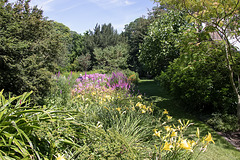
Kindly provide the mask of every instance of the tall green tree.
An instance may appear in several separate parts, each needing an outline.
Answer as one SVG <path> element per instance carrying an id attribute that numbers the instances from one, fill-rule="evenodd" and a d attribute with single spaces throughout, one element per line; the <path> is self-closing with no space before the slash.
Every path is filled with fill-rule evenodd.
<path id="1" fill-rule="evenodd" d="M 97 63 L 95 67 L 99 69 L 104 69 L 108 71 L 113 71 L 119 69 L 126 69 L 128 68 L 127 61 L 129 55 L 128 54 L 128 45 L 124 43 L 122 43 L 114 46 L 110 46 L 103 49 L 99 48 L 95 48 L 94 52 L 95 58 L 96 56 Z"/>
<path id="2" fill-rule="evenodd" d="M 124 42 L 125 39 L 120 35 L 117 33 L 117 29 L 116 31 L 110 22 L 109 24 L 105 24 L 101 25 L 97 24 L 92 32 L 91 30 L 90 30 L 85 33 L 84 36 L 84 53 L 86 54 L 90 54 L 91 56 L 92 65 L 91 69 L 95 64 L 96 66 L 96 59 L 94 54 L 94 50 L 95 48 L 99 48 L 103 49 L 110 46 L 114 46 L 122 42 Z"/>
<path id="3" fill-rule="evenodd" d="M 179 12 L 169 11 L 167 13 L 163 13 L 150 24 L 149 28 L 148 33 L 145 37 L 143 42 L 140 46 L 140 54 L 139 59 L 149 72 L 151 74 L 154 76 L 159 75 L 160 73 L 166 69 L 170 62 L 172 62 L 175 58 L 179 57 L 180 49 L 178 45 L 180 40 L 181 35 L 181 31 L 186 25 L 186 21 L 183 13 Z"/>
<path id="4" fill-rule="evenodd" d="M 74 31 L 69 32 L 71 33 L 71 40 L 72 40 L 70 44 L 70 56 L 69 54 L 70 59 L 70 63 L 73 63 L 76 58 L 80 56 L 84 53 L 84 36 Z"/>
<path id="5" fill-rule="evenodd" d="M 233 47 L 230 42 L 230 39 L 234 38 L 238 39 L 240 35 L 239 25 L 240 21 L 239 22 L 240 16 L 240 0 L 230 0 L 226 1 L 220 0 L 207 0 L 209 1 L 201 0 L 184 0 L 180 1 L 176 0 L 154 0 L 161 5 L 166 5 L 175 10 L 183 10 L 187 12 L 189 17 L 195 23 L 200 26 L 204 23 L 207 27 L 205 28 L 205 32 L 211 33 L 212 32 L 217 34 L 221 37 L 223 44 L 224 42 L 226 53 L 225 51 L 226 67 L 228 68 L 230 80 L 233 90 L 237 98 L 237 114 L 240 124 L 240 92 L 239 94 L 240 80 L 239 82 L 240 76 L 238 62 L 234 56 L 233 51 Z"/>
<path id="6" fill-rule="evenodd" d="M 139 54 L 139 46 L 142 42 L 143 43 L 144 36 L 147 35 L 147 29 L 150 22 L 147 18 L 143 17 L 139 17 L 141 18 L 138 18 L 132 22 L 125 26 L 124 36 L 127 38 L 127 42 L 129 46 L 129 57 L 128 62 L 130 70 L 131 69 L 141 74 L 139 75 L 144 75 L 144 70 L 143 72 L 142 63 L 141 65 L 138 58 Z"/>
<path id="7" fill-rule="evenodd" d="M 27 91 L 33 90 L 35 95 L 33 97 L 37 100 L 47 94 L 47 92 L 51 85 L 50 79 L 52 72 L 56 71 L 58 67 L 57 63 L 61 62 L 66 50 L 66 46 L 64 42 L 62 42 L 62 34 L 58 33 L 52 21 L 48 21 L 43 15 L 43 11 L 37 8 L 36 6 L 32 8 L 29 5 L 30 0 L 18 0 L 15 4 L 9 3 L 5 0 L 0 0 L 0 50 L 0 88 L 8 92 L 12 92 L 17 95 Z"/>

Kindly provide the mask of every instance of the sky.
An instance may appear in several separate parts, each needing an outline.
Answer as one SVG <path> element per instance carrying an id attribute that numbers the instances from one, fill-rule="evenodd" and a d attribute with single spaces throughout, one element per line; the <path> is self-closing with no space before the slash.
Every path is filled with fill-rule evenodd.
<path id="1" fill-rule="evenodd" d="M 142 16 L 147 16 L 147 14 L 152 8 L 156 4 L 151 0 L 31 0 L 30 5 L 33 6 L 37 5 L 40 9 L 44 10 L 43 15 L 49 19 L 47 20 L 53 20 L 62 23 L 70 28 L 70 30 L 75 31 L 82 34 L 86 31 L 94 29 L 97 23 L 101 25 L 105 23 L 111 23 L 116 30 L 120 33 L 124 30 L 124 26 L 129 23 Z M 9 2 L 14 2 L 17 0 L 9 0 Z"/>

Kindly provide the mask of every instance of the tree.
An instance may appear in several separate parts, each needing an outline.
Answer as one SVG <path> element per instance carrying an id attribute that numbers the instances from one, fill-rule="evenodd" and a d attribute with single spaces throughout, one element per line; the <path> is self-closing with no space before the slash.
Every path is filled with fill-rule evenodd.
<path id="1" fill-rule="evenodd" d="M 84 36 L 84 51 L 83 49 L 84 54 L 88 54 L 87 53 L 91 55 L 92 67 L 89 68 L 91 69 L 96 63 L 96 59 L 94 53 L 93 53 L 95 48 L 99 48 L 103 49 L 110 46 L 114 46 L 120 43 L 124 42 L 124 38 L 120 35 L 117 32 L 110 23 L 108 24 L 104 24 L 100 26 L 99 24 L 96 25 L 93 31 L 90 30 L 85 33 Z"/>
<path id="2" fill-rule="evenodd" d="M 71 31 L 70 34 L 71 34 L 71 38 L 72 42 L 70 44 L 70 56 L 69 54 L 70 59 L 70 63 L 73 63 L 76 58 L 80 56 L 84 53 L 84 36 L 81 36 L 83 35 L 76 33 L 78 32 Z"/>
<path id="3" fill-rule="evenodd" d="M 183 1 L 175 0 L 154 0 L 161 5 L 166 5 L 173 9 L 178 10 L 183 10 L 187 12 L 189 17 L 194 22 L 200 27 L 203 23 L 206 24 L 205 32 L 214 32 L 218 34 L 222 39 L 223 44 L 224 42 L 226 53 L 225 51 L 226 67 L 228 68 L 230 80 L 232 87 L 237 98 L 237 116 L 240 124 L 240 95 L 239 91 L 240 83 L 240 79 L 238 63 L 234 57 L 233 51 L 234 49 L 229 40 L 233 37 L 238 39 L 240 33 L 239 30 L 239 24 L 240 0 L 230 0 L 226 1 L 218 0 L 207 0 L 209 1 L 201 0 L 181 0 Z"/>
<path id="4" fill-rule="evenodd" d="M 142 63 L 141 65 L 138 58 L 139 54 L 139 50 L 140 50 L 139 46 L 143 41 L 144 38 L 147 33 L 147 29 L 150 22 L 149 21 L 149 20 L 143 17 L 139 17 L 141 18 L 138 18 L 132 22 L 125 26 L 125 32 L 122 34 L 127 38 L 127 42 L 130 47 L 129 48 L 129 55 L 128 64 L 130 69 L 139 73 L 142 75 L 144 74 L 143 72 Z"/>
<path id="5" fill-rule="evenodd" d="M 48 21 L 42 14 L 44 12 L 36 7 L 30 8 L 29 5 L 30 0 L 18 0 L 14 5 L 4 0 L 0 0 L 0 44 L 0 88 L 5 90 L 7 92 L 12 92 L 17 95 L 24 93 L 22 92 L 33 90 L 34 94 L 33 99 L 39 100 L 46 95 L 51 85 L 51 78 L 52 72 L 56 71 L 58 67 L 57 63 L 61 62 L 66 50 L 66 46 L 64 42 L 62 42 L 62 35 L 58 33 L 52 21 Z"/>
<path id="6" fill-rule="evenodd" d="M 157 18 L 150 24 L 149 28 L 148 33 L 145 37 L 143 42 L 140 46 L 140 54 L 139 59 L 142 63 L 153 76 L 157 76 L 158 75 L 168 67 L 169 63 L 179 56 L 180 51 L 178 46 L 181 35 L 181 31 L 186 25 L 186 21 L 183 13 L 181 12 L 169 11 L 166 13 L 162 13 L 162 15 Z"/>
<path id="7" fill-rule="evenodd" d="M 103 49 L 99 48 L 95 48 L 94 53 L 95 56 L 97 61 L 96 68 L 100 69 L 104 69 L 110 71 L 112 71 L 118 69 L 127 69 L 128 67 L 127 63 L 128 55 L 128 45 L 123 43 L 113 46 L 110 46 Z"/>

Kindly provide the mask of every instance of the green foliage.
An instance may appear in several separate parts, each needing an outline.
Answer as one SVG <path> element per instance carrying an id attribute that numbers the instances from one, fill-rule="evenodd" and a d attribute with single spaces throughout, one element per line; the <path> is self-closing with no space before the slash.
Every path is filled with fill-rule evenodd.
<path id="1" fill-rule="evenodd" d="M 239 62 L 235 60 L 234 56 L 235 48 L 232 44 L 232 40 L 239 42 L 238 38 L 240 34 L 239 29 L 239 17 L 240 5 L 239 0 L 231 0 L 227 1 L 217 0 L 210 0 L 206 2 L 205 0 L 188 0 L 184 1 L 172 0 L 154 0 L 161 5 L 166 5 L 175 10 L 186 11 L 187 15 L 191 20 L 191 22 L 195 23 L 200 33 L 202 24 L 207 25 L 204 32 L 214 34 L 218 36 L 218 40 L 222 41 L 224 43 L 226 52 L 225 55 L 226 65 L 228 69 L 228 74 L 233 91 L 237 100 L 236 106 L 237 110 L 237 116 L 240 124 L 240 96 L 239 91 L 240 81 L 235 79 L 237 76 L 239 80 L 239 72 L 235 70 L 235 69 Z"/>
<path id="2" fill-rule="evenodd" d="M 129 70 L 131 69 L 128 69 L 120 71 L 125 74 L 123 75 L 126 75 L 129 81 L 134 84 L 138 84 L 139 80 L 140 82 L 139 74 L 136 72 Z"/>
<path id="3" fill-rule="evenodd" d="M 93 31 L 90 30 L 84 33 L 84 43 L 83 41 L 84 46 L 83 53 L 84 55 L 89 54 L 91 55 L 91 61 L 92 63 L 90 69 L 94 66 L 97 61 L 94 52 L 94 50 L 99 48 L 100 49 L 106 49 L 104 48 L 114 46 L 120 43 L 124 43 L 125 41 L 124 37 L 123 37 L 117 33 L 117 32 L 113 27 L 111 23 L 107 24 L 104 24 L 100 26 L 99 24 L 96 25 Z"/>
<path id="4" fill-rule="evenodd" d="M 218 131 L 227 132 L 238 131 L 239 129 L 238 119 L 237 119 L 236 115 L 224 114 L 218 113 L 214 113 L 211 118 L 207 120 L 207 124 L 208 124 L 214 128 L 214 130 Z"/>
<path id="5" fill-rule="evenodd" d="M 9 99 L 5 99 L 3 95 L 3 89 L 0 93 L 0 124 L 1 128 L 0 137 L 1 137 L 0 144 L 0 158 L 3 159 L 15 158 L 17 159 L 21 158 L 22 159 L 30 159 L 31 156 L 39 157 L 38 153 L 35 149 L 35 145 L 32 139 L 37 137 L 33 133 L 33 129 L 39 129 L 39 122 L 36 118 L 36 114 L 43 112 L 37 108 L 32 108 L 28 99 L 31 93 L 25 93 L 22 95 L 15 97 L 9 97 Z"/>
<path id="6" fill-rule="evenodd" d="M 231 85 L 229 82 L 228 71 L 225 66 L 224 55 L 225 49 L 221 44 L 209 41 L 188 45 L 183 51 L 187 54 L 183 54 L 177 59 L 172 62 L 169 67 L 159 78 L 160 82 L 170 90 L 173 95 L 185 104 L 186 108 L 192 110 L 214 112 L 214 111 L 225 112 L 229 112 L 234 113 L 235 111 L 234 107 L 235 103 L 235 97 L 232 91 Z"/>
<path id="7" fill-rule="evenodd" d="M 169 64 L 169 62 L 172 62 L 175 58 L 179 57 L 179 49 L 178 45 L 180 37 L 182 33 L 182 28 L 186 25 L 186 21 L 183 13 L 179 12 L 170 11 L 164 14 L 163 14 L 156 19 L 149 27 L 148 35 L 144 37 L 144 41 L 140 48 L 141 52 L 139 58 L 140 62 L 142 62 L 147 70 L 154 76 L 158 75 L 163 71 L 166 69 Z"/>
<path id="8" fill-rule="evenodd" d="M 81 55 L 75 58 L 74 62 L 72 63 L 70 69 L 71 67 L 71 71 L 88 71 L 90 68 L 92 63 L 91 60 L 91 55 L 89 54 L 85 54 L 87 55 Z"/>
<path id="9" fill-rule="evenodd" d="M 127 69 L 128 49 L 128 45 L 123 43 L 115 46 L 110 46 L 103 49 L 99 48 L 96 48 L 94 51 L 95 58 L 97 62 L 95 67 L 99 69 L 103 69 L 108 71 L 112 71 L 118 69 Z"/>
<path id="10" fill-rule="evenodd" d="M 76 83 L 75 81 L 78 77 L 80 75 L 75 76 L 75 78 L 74 79 L 72 71 L 69 75 L 62 75 L 59 71 L 56 75 L 52 76 L 52 78 L 54 82 L 49 93 L 48 92 L 48 96 L 45 100 L 45 104 L 46 104 L 50 106 L 58 105 L 59 106 L 63 105 L 63 106 L 68 104 L 70 102 L 71 98 L 71 89 L 75 84 Z"/>
<path id="11" fill-rule="evenodd" d="M 51 72 L 58 68 L 57 64 L 61 64 L 65 59 L 63 58 L 66 50 L 66 43 L 62 40 L 64 39 L 63 35 L 58 32 L 55 27 L 55 23 L 51 21 L 47 21 L 42 14 L 42 10 L 39 10 L 37 7 L 29 8 L 29 1 L 22 0 L 17 2 L 14 4 L 8 3 L 5 1 L 0 1 L 0 27 L 1 25 L 0 34 L 1 34 L 0 41 L 1 44 L 0 49 L 1 54 L 0 57 L 0 88 L 5 90 L 7 92 L 11 92 L 17 95 L 24 93 L 26 91 L 34 90 L 34 100 L 37 101 L 43 97 L 50 88 L 51 82 L 50 80 Z"/>
<path id="12" fill-rule="evenodd" d="M 144 75 L 144 73 L 142 65 L 139 61 L 138 57 L 139 53 L 139 46 L 142 42 L 143 43 L 144 36 L 147 35 L 147 28 L 150 23 L 151 22 L 147 19 L 143 17 L 139 17 L 141 18 L 138 18 L 132 22 L 125 26 L 125 30 L 123 33 L 123 35 L 127 38 L 127 42 L 129 46 L 129 53 L 128 64 L 130 69 L 140 73 L 140 75 Z"/>

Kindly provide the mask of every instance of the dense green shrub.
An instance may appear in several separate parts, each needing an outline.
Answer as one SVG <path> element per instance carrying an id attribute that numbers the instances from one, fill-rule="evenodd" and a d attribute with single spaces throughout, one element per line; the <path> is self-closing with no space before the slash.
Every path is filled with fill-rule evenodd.
<path id="1" fill-rule="evenodd" d="M 44 12 L 36 7 L 31 8 L 27 0 L 20 0 L 13 4 L 9 3 L 6 1 L 0 1 L 0 36 L 0 76 L 0 89 L 5 89 L 6 92 L 11 92 L 17 95 L 30 91 L 34 91 L 32 97 L 36 102 L 43 98 L 49 90 L 51 85 L 51 72 L 57 69 L 58 64 L 62 64 L 65 60 L 64 55 L 66 52 L 66 46 L 64 38 L 64 35 L 58 32 L 54 22 L 46 20 L 42 13 Z"/>
<path id="2" fill-rule="evenodd" d="M 89 54 L 85 54 L 87 55 L 81 55 L 75 58 L 74 62 L 72 63 L 70 67 L 72 69 L 70 70 L 77 71 L 88 71 L 91 66 L 91 55 Z"/>
<path id="3" fill-rule="evenodd" d="M 218 113 L 214 113 L 211 118 L 207 120 L 207 123 L 212 126 L 215 130 L 219 131 L 226 132 L 236 131 L 240 129 L 239 127 L 238 120 L 236 116 L 237 115 L 224 114 Z"/>
<path id="4" fill-rule="evenodd" d="M 164 74 L 164 71 L 161 76 L 157 78 L 161 84 L 167 87 L 174 96 L 184 103 L 186 108 L 193 111 L 203 111 L 203 110 L 212 112 L 217 111 L 222 112 L 228 112 L 233 113 L 237 110 L 235 108 L 236 100 L 234 95 L 230 84 L 228 75 L 228 71 L 226 67 L 224 58 L 225 50 L 221 43 L 207 41 L 204 42 L 193 44 L 188 45 L 188 48 L 182 51 L 186 51 L 179 58 L 174 60 Z"/>
<path id="5" fill-rule="evenodd" d="M 99 69 L 103 69 L 111 72 L 117 69 L 127 69 L 128 65 L 127 63 L 128 55 L 128 45 L 123 43 L 121 43 L 114 46 L 110 46 L 103 49 L 101 48 L 95 48 L 94 53 L 96 61 L 97 61 L 95 66 L 93 67 Z"/>

